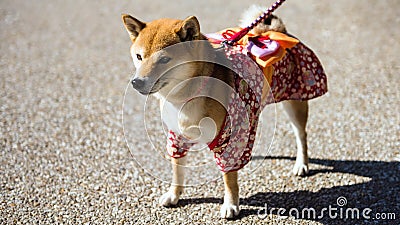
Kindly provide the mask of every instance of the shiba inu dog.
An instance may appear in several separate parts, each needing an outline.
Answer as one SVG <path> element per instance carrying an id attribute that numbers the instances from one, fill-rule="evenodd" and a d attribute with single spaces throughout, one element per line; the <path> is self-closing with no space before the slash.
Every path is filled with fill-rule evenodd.
<path id="1" fill-rule="evenodd" d="M 194 140 L 205 143 L 218 155 L 217 162 L 222 172 L 225 190 L 224 201 L 220 211 L 223 218 L 233 218 L 239 214 L 239 191 L 237 170 L 244 166 L 251 158 L 251 148 L 241 152 L 237 159 L 242 160 L 240 164 L 234 164 L 225 163 L 234 153 L 229 153 L 227 158 L 219 154 L 227 149 L 226 142 L 213 141 L 227 130 L 229 135 L 233 135 L 232 128 L 226 129 L 228 114 L 232 112 L 226 106 L 230 101 L 231 91 L 244 88 L 236 84 L 242 83 L 243 79 L 238 82 L 234 71 L 222 65 L 199 59 L 218 58 L 222 60 L 227 60 L 225 54 L 216 50 L 205 35 L 200 32 L 200 26 L 196 17 L 192 16 L 183 20 L 171 19 L 160 19 L 145 23 L 129 15 L 123 14 L 122 20 L 132 42 L 130 51 L 136 70 L 134 77 L 131 82 L 133 87 L 143 95 L 155 94 L 160 99 L 162 110 L 167 112 L 165 122 L 170 130 L 167 151 L 171 155 L 173 176 L 172 184 L 168 192 L 161 196 L 159 205 L 166 206 L 176 205 L 183 191 L 184 175 L 182 167 L 186 161 L 185 152 L 178 151 L 183 146 L 179 142 Z M 293 93 L 288 98 L 282 98 L 282 104 L 290 119 L 296 137 L 297 149 L 297 156 L 293 171 L 295 175 L 303 176 L 308 173 L 307 139 L 306 126 L 308 115 L 308 105 L 307 100 L 316 97 L 324 93 L 313 96 L 302 93 L 297 95 Z M 292 54 L 287 54 L 287 60 L 290 65 L 284 64 L 294 72 L 297 64 L 304 64 L 303 59 L 307 65 L 298 66 L 298 74 L 324 73 L 317 63 L 313 63 L 311 58 L 299 59 L 293 58 Z M 271 16 L 254 30 L 255 35 L 259 35 L 264 32 L 271 31 L 286 33 L 286 29 L 281 20 L 275 16 Z M 259 94 L 262 98 L 261 103 L 267 100 L 268 93 L 271 89 L 266 81 Z M 244 21 L 254 19 L 260 11 L 254 8 L 245 14 Z M 205 92 L 211 96 L 218 96 L 218 101 L 214 98 L 203 96 L 193 98 L 193 92 Z M 323 86 L 318 77 L 309 78 L 311 85 L 317 84 Z M 188 43 L 182 47 L 175 49 L 173 53 L 168 50 L 171 46 Z M 257 102 L 257 108 L 252 111 L 257 111 L 254 115 L 258 120 L 258 111 L 262 109 Z M 202 78 L 197 81 L 184 84 L 182 82 L 197 78 Z M 253 128 L 245 135 L 251 135 L 256 129 L 256 122 Z M 282 71 L 275 66 L 273 76 Z M 238 145 L 232 149 L 247 148 L 246 145 Z M 221 82 L 208 82 L 211 78 Z M 179 116 L 170 115 L 179 112 Z M 234 138 L 230 138 L 231 145 Z M 230 122 L 236 120 L 231 118 Z M 297 86 L 302 87 L 303 83 Z"/>

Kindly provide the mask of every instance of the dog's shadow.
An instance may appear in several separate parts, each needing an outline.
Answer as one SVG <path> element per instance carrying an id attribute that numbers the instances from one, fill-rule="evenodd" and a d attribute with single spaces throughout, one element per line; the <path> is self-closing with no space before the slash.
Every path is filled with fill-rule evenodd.
<path id="1" fill-rule="evenodd" d="M 359 223 L 400 224 L 400 162 L 365 161 L 345 160 L 334 160 L 310 159 L 310 163 L 326 166 L 333 169 L 311 170 L 308 176 L 314 176 L 320 173 L 337 173 L 352 174 L 372 178 L 369 182 L 351 185 L 343 185 L 330 188 L 324 188 L 322 183 L 320 190 L 316 192 L 306 191 L 283 192 L 279 193 L 273 192 L 260 192 L 239 201 L 242 206 L 252 206 L 250 207 L 242 207 L 241 213 L 237 219 L 241 219 L 252 215 L 258 216 L 261 220 L 268 220 L 267 214 L 277 215 L 277 209 L 282 208 L 286 210 L 283 215 L 288 215 L 288 211 L 292 210 L 291 215 L 296 216 L 296 211 L 300 212 L 298 218 L 317 221 L 326 224 L 350 224 Z M 218 203 L 222 204 L 222 198 L 191 198 L 183 199 L 178 203 L 178 207 L 191 204 Z M 264 159 L 287 160 L 295 160 L 295 157 L 267 157 Z M 340 197 L 345 197 L 347 202 L 341 207 L 338 203 Z M 311 208 L 315 210 L 315 216 L 308 212 Z M 259 160 L 265 158 L 255 156 L 252 160 Z M 366 218 L 362 214 L 364 209 L 370 208 L 366 212 Z M 359 213 L 355 212 L 350 211 L 358 209 Z M 329 214 L 329 207 L 331 207 L 331 214 Z M 302 216 L 302 209 L 305 209 L 304 213 Z"/>

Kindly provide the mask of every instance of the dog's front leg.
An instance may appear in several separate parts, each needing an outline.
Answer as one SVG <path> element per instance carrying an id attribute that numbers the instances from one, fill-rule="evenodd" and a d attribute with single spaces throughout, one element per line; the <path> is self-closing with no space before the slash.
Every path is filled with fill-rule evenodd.
<path id="1" fill-rule="evenodd" d="M 223 177 L 225 189 L 224 202 L 221 209 L 221 217 L 224 218 L 232 218 L 238 215 L 239 213 L 239 194 L 238 179 L 238 175 L 237 171 L 233 171 L 235 172 L 229 172 L 224 174 Z"/>
<path id="2" fill-rule="evenodd" d="M 172 170 L 173 174 L 171 186 L 168 192 L 162 195 L 159 201 L 159 204 L 163 206 L 173 206 L 177 204 L 181 194 L 182 194 L 183 190 L 184 176 L 184 171 L 183 167 L 186 159 L 185 160 L 186 156 L 182 158 L 171 158 Z"/>

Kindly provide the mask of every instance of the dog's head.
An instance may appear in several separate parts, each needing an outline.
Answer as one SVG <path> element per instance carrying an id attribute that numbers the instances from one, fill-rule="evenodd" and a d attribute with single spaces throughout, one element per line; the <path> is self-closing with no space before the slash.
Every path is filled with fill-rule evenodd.
<path id="1" fill-rule="evenodd" d="M 184 48 L 177 48 L 172 51 L 167 48 L 182 42 L 186 42 L 201 39 L 200 26 L 196 17 L 192 16 L 184 20 L 166 19 L 161 19 L 146 23 L 139 20 L 129 15 L 123 14 L 122 19 L 125 27 L 130 37 L 132 44 L 130 51 L 137 72 L 131 82 L 134 88 L 142 94 L 150 94 L 158 92 L 162 90 L 170 90 L 180 82 L 188 77 L 192 70 L 191 65 L 179 66 L 179 74 L 176 67 L 188 54 L 194 54 Z"/>

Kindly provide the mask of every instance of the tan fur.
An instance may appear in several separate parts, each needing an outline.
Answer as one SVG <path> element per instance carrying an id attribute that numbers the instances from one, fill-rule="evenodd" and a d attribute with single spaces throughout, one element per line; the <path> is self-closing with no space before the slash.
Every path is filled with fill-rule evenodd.
<path id="1" fill-rule="evenodd" d="M 238 177 L 238 173 L 239 172 L 235 171 L 233 172 L 229 172 L 224 174 L 223 176 L 225 192 L 224 197 L 224 202 L 222 207 L 221 208 L 221 217 L 226 218 L 232 218 L 238 215 L 239 213 L 239 194 Z"/>
<path id="2" fill-rule="evenodd" d="M 166 206 L 176 205 L 178 201 L 180 196 L 183 192 L 183 185 L 184 171 L 182 168 L 185 164 L 185 158 L 175 159 L 176 158 L 171 158 L 172 169 L 173 173 L 172 182 L 171 186 L 168 192 L 161 196 L 159 202 L 161 205 Z"/>
<path id="3" fill-rule="evenodd" d="M 268 25 L 264 23 L 263 22 L 257 25 L 252 31 L 252 32 L 256 34 L 260 34 L 270 30 L 279 32 L 286 33 L 286 28 L 283 22 L 280 18 L 275 15 L 272 15 L 271 25 Z M 249 25 L 262 14 L 265 9 L 266 8 L 261 6 L 255 5 L 251 5 L 242 15 L 239 26 L 241 27 L 245 27 Z"/>
<path id="4" fill-rule="evenodd" d="M 308 116 L 308 101 L 285 101 L 281 104 L 283 104 L 285 110 L 290 119 L 293 130 L 295 134 L 297 146 L 297 155 L 295 165 L 292 170 L 294 175 L 303 176 L 308 173 L 308 165 L 307 144 L 306 140 L 307 138 L 306 127 Z"/>
<path id="5" fill-rule="evenodd" d="M 196 26 L 200 29 L 196 17 L 190 17 L 185 20 L 165 19 L 156 20 L 148 23 L 139 22 L 145 26 L 136 34 L 130 31 L 135 24 L 130 24 L 131 21 L 139 21 L 128 15 L 123 15 L 122 18 L 132 40 L 131 53 L 134 62 L 137 69 L 137 74 L 142 78 L 153 74 L 157 74 L 167 70 L 165 66 L 155 66 L 158 59 L 157 54 L 164 49 L 168 47 L 181 42 L 182 35 L 187 35 L 182 30 L 188 22 L 192 26 Z M 211 117 L 216 123 L 218 130 L 222 125 L 226 111 L 218 102 L 209 98 L 198 98 L 188 102 L 182 110 L 183 114 L 191 115 L 190 117 L 186 117 L 179 121 L 183 133 L 186 137 L 195 138 L 200 134 L 200 129 L 192 129 L 198 127 L 199 121 L 205 117 Z M 229 79 L 230 71 L 222 70 L 219 66 L 214 66 L 208 63 L 198 62 L 192 62 L 179 67 L 178 77 L 173 77 L 179 82 L 185 79 L 192 77 L 207 75 L 221 78 L 229 83 L 233 83 Z M 185 91 L 191 93 L 191 90 L 197 89 L 197 87 L 187 87 L 180 89 L 176 93 L 170 91 L 175 87 L 178 82 L 169 82 L 167 86 L 160 90 L 159 94 L 164 97 L 168 94 L 168 101 L 183 101 L 186 97 Z M 193 51 L 181 49 L 183 51 L 173 56 L 180 55 L 181 59 L 175 57 L 173 60 L 178 61 L 187 58 L 189 53 L 193 55 Z M 199 33 L 194 35 L 196 40 L 205 40 L 204 36 Z M 208 50 L 206 48 L 203 52 L 195 52 L 195 54 L 207 54 Z M 136 55 L 141 55 L 143 61 L 138 61 Z M 174 67 L 170 73 L 174 73 Z"/>
<path id="6" fill-rule="evenodd" d="M 154 79 L 153 75 L 167 70 L 174 75 L 174 80 L 166 80 L 166 85 L 162 86 L 154 85 L 161 101 L 178 102 L 186 99 L 200 84 L 189 84 L 176 90 L 172 89 L 178 84 L 176 80 L 180 81 L 191 78 L 201 76 L 216 77 L 232 87 L 233 81 L 233 73 L 225 67 L 203 62 L 191 62 L 179 67 L 179 72 L 165 64 L 157 63 L 164 57 L 168 57 L 168 51 L 163 51 L 168 47 L 181 42 L 191 40 L 206 40 L 200 32 L 200 25 L 195 17 L 189 17 L 185 20 L 161 19 L 146 23 L 140 21 L 128 15 L 122 15 L 124 24 L 132 41 L 131 53 L 136 69 L 135 79 L 142 80 Z M 201 134 L 200 125 L 203 118 L 209 117 L 214 121 L 218 132 L 221 128 L 226 114 L 225 108 L 218 102 L 210 98 L 202 97 L 189 101 L 182 109 L 183 118 L 179 118 L 179 124 L 184 136 L 195 139 Z M 288 101 L 284 103 L 285 109 L 291 120 L 295 133 L 298 146 L 297 159 L 293 172 L 297 175 L 305 175 L 308 171 L 307 145 L 305 128 L 308 114 L 308 106 L 307 102 Z M 226 218 L 233 218 L 239 214 L 239 199 L 238 172 L 230 172 L 223 175 L 225 187 L 224 203 L 221 208 L 221 217 Z M 183 190 L 183 171 L 184 159 L 172 159 L 173 181 L 169 191 L 160 197 L 160 204 L 164 206 L 176 205 Z M 169 60 L 178 62 L 186 57 L 192 57 L 195 53 L 197 57 L 208 56 L 215 51 L 210 51 L 211 45 L 198 48 L 194 51 L 187 49 L 181 49 L 178 58 L 174 57 Z M 263 27 L 259 29 L 276 29 L 283 32 L 284 26 L 280 19 L 274 19 L 270 27 Z M 215 87 L 210 89 L 217 96 L 227 96 L 223 89 Z M 263 97 L 269 90 L 266 84 L 263 91 Z"/>

